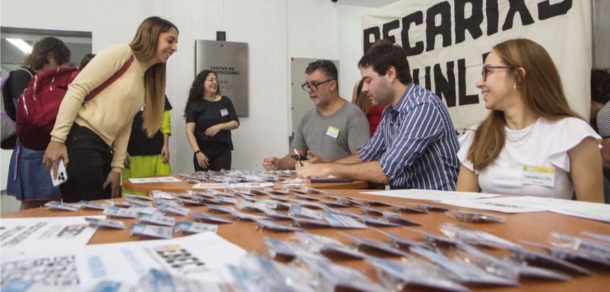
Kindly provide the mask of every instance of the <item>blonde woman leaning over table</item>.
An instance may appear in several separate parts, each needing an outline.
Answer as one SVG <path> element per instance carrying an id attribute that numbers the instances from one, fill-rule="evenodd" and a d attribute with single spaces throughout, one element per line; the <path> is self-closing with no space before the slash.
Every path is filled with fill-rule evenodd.
<path id="1" fill-rule="evenodd" d="M 514 39 L 497 44 L 487 57 L 477 86 L 483 94 L 486 108 L 491 110 L 486 119 L 469 130 L 462 138 L 458 156 L 462 164 L 458 178 L 457 191 L 481 191 L 488 193 L 535 196 L 565 199 L 571 199 L 574 192 L 578 200 L 603 203 L 602 167 L 598 146 L 601 139 L 589 125 L 570 109 L 565 97 L 558 72 L 549 54 L 538 44 L 528 39 Z"/>
<path id="2" fill-rule="evenodd" d="M 65 163 L 68 177 L 67 181 L 60 186 L 62 198 L 65 202 L 77 202 L 81 200 L 94 200 L 114 197 L 120 194 L 120 179 L 134 116 L 144 105 L 143 126 L 148 136 L 154 135 L 161 127 L 164 115 L 166 68 L 166 63 L 172 54 L 177 51 L 178 30 L 174 24 L 159 17 L 149 17 L 140 24 L 131 43 L 115 45 L 100 51 L 78 75 L 70 85 L 68 90 L 62 101 L 51 136 L 51 140 L 44 155 L 43 163 L 56 174 L 60 159 Z M 126 64 L 130 64 L 126 71 L 92 99 L 84 101 L 85 97 L 92 91 L 104 83 Z"/>

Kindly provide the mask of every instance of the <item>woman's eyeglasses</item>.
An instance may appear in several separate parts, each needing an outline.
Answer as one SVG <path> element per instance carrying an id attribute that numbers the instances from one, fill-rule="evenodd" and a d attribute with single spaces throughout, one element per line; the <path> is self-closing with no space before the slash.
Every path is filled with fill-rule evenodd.
<path id="1" fill-rule="evenodd" d="M 482 67 L 482 70 L 481 75 L 483 79 L 485 82 L 489 73 L 496 69 L 504 69 L 511 70 L 515 68 L 511 66 L 500 66 L 486 65 Z"/>

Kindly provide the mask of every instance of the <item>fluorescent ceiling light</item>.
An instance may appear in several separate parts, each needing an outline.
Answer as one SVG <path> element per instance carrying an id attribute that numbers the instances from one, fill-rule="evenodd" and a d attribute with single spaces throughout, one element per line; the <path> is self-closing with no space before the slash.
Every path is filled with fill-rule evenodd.
<path id="1" fill-rule="evenodd" d="M 22 39 L 10 38 L 5 39 L 19 49 L 25 54 L 28 54 L 32 52 L 32 46 L 31 46 Z"/>

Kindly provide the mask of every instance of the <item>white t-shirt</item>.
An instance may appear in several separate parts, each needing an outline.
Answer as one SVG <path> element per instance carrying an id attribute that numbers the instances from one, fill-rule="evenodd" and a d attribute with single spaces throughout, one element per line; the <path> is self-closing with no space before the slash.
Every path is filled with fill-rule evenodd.
<path id="1" fill-rule="evenodd" d="M 521 195 L 568 199 L 572 199 L 573 187 L 569 176 L 570 168 L 570 160 L 567 152 L 588 137 L 593 137 L 599 144 L 602 138 L 583 120 L 576 118 L 565 118 L 555 121 L 539 118 L 536 122 L 525 129 L 517 130 L 505 129 L 507 138 L 504 147 L 497 158 L 483 170 L 475 171 L 472 162 L 467 159 L 467 154 L 479 124 L 471 128 L 460 140 L 460 149 L 458 153 L 458 157 L 464 166 L 477 174 L 479 185 L 483 192 L 488 193 L 512 195 Z"/>

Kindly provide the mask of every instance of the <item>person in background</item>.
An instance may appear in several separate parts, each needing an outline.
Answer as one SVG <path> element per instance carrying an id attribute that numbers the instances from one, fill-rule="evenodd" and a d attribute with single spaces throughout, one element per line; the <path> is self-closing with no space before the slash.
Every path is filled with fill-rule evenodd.
<path id="1" fill-rule="evenodd" d="M 292 157 L 295 152 L 303 157 L 310 156 L 309 162 L 318 162 L 343 158 L 358 152 L 369 138 L 369 127 L 365 116 L 357 107 L 341 98 L 338 91 L 338 71 L 334 63 L 328 60 L 317 60 L 309 64 L 305 71 L 306 81 L 302 86 L 303 90 L 307 91 L 315 107 L 302 117 L 295 133 L 291 152 L 282 158 L 278 158 L 273 156 L 264 158 L 262 165 L 266 170 L 295 169 L 296 160 Z"/>
<path id="2" fill-rule="evenodd" d="M 87 64 L 95 57 L 95 54 L 89 53 L 84 56 L 81 61 L 78 68 L 79 71 L 82 71 Z"/>
<path id="3" fill-rule="evenodd" d="M 606 203 L 610 203 L 610 101 L 610 70 L 593 69 L 591 73 L 591 120 L 590 124 L 602 138 L 602 148 L 600 149 L 601 153 L 604 178 L 604 197 Z"/>
<path id="4" fill-rule="evenodd" d="M 509 195 L 523 195 L 567 199 L 572 199 L 574 189 L 577 200 L 593 202 L 603 202 L 602 169 L 600 154 L 598 147 L 601 139 L 589 125 L 570 109 L 564 93 L 559 74 L 550 56 L 542 46 L 528 39 L 514 39 L 497 44 L 486 58 L 481 77 L 476 85 L 482 92 L 486 107 L 490 112 L 486 119 L 473 127 L 460 139 L 461 145 L 458 155 L 462 165 L 458 176 L 457 191 L 477 192 L 481 190 L 486 193 Z"/>
<path id="5" fill-rule="evenodd" d="M 44 151 L 36 151 L 25 147 L 17 140 L 15 148 L 12 152 L 8 175 L 7 190 L 7 194 L 13 196 L 21 202 L 20 209 L 38 208 L 51 200 L 60 198 L 61 196 L 59 188 L 53 186 L 51 178 L 48 172 L 42 163 Z M 71 57 L 71 53 L 67 46 L 59 39 L 52 37 L 47 37 L 40 40 L 34 45 L 31 53 L 23 68 L 11 73 L 8 82 L 12 99 L 16 102 L 19 96 L 24 92 L 28 85 L 34 74 L 59 67 L 69 62 Z"/>
<path id="6" fill-rule="evenodd" d="M 193 160 L 195 171 L 220 170 L 230 170 L 232 157 L 231 152 L 234 148 L 231 136 L 231 131 L 238 128 L 240 124 L 237 114 L 231 101 L 228 97 L 221 95 L 217 75 L 214 71 L 208 70 L 203 70 L 195 78 L 190 89 L 189 96 L 185 110 L 186 126 L 186 136 L 188 141 L 194 152 L 193 156 Z"/>
<path id="7" fill-rule="evenodd" d="M 370 132 L 370 136 L 373 136 L 381 120 L 382 114 L 386 106 L 384 105 L 375 105 L 370 97 L 368 93 L 362 92 L 362 88 L 365 80 L 361 80 L 355 83 L 353 93 L 352 99 L 352 103 L 357 105 L 363 112 L 366 116 L 369 123 Z"/>
<path id="8" fill-rule="evenodd" d="M 152 137 L 162 126 L 165 98 L 166 62 L 177 51 L 178 29 L 173 23 L 159 17 L 149 17 L 141 23 L 131 43 L 115 45 L 100 51 L 78 75 L 71 84 L 61 104 L 51 138 L 43 159 L 44 165 L 56 175 L 60 159 L 65 163 L 68 178 L 66 182 L 60 185 L 63 201 L 68 202 L 77 202 L 81 200 L 95 200 L 116 197 L 120 194 L 120 177 L 123 169 L 128 142 L 134 117 L 144 104 L 143 126 L 148 136 Z M 93 99 L 84 102 L 85 97 L 93 90 L 108 80 L 132 59 L 127 70 L 111 84 L 106 87 Z"/>
<path id="9" fill-rule="evenodd" d="M 378 184 L 389 185 L 393 189 L 404 189 L 408 188 L 442 190 L 454 190 L 459 166 L 459 162 L 456 155 L 459 147 L 454 128 L 447 109 L 439 97 L 433 93 L 413 83 L 406 54 L 402 48 L 383 40 L 376 42 L 361 59 L 358 64 L 364 82 L 362 90 L 370 95 L 376 104 L 389 106 L 383 112 L 382 120 L 372 138 L 356 153 L 332 163 L 321 163 L 307 164 L 303 167 L 297 166 L 297 176 L 304 178 L 332 176 L 366 181 Z"/>
<path id="10" fill-rule="evenodd" d="M 143 108 L 137 113 L 133 121 L 132 128 L 125 160 L 125 167 L 122 173 L 122 181 L 124 182 L 130 178 L 136 178 L 156 176 L 165 176 L 171 174 L 171 167 L 169 161 L 170 157 L 169 146 L 169 137 L 171 134 L 171 111 L 172 107 L 166 95 L 165 100 L 165 109 L 163 119 L 160 130 L 156 132 L 154 136 L 149 138 L 143 128 Z M 146 195 L 145 193 L 139 193 L 135 194 Z M 123 189 L 123 194 L 128 190 Z"/>

